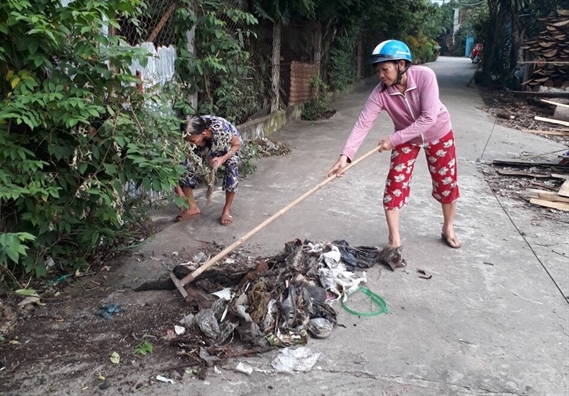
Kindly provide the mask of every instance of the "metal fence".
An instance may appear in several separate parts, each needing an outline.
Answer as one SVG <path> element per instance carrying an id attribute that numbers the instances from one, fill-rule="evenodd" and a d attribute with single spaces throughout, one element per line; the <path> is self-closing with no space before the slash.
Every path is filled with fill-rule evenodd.
<path id="1" fill-rule="evenodd" d="M 319 71 L 326 69 L 329 59 L 331 37 L 323 36 L 318 21 L 292 21 L 280 28 L 279 43 L 275 42 L 275 26 L 270 20 L 260 18 L 257 25 L 247 27 L 235 22 L 227 10 L 234 9 L 244 9 L 242 0 L 228 0 L 215 10 L 199 7 L 194 11 L 200 13 L 215 12 L 217 18 L 223 22 L 227 34 L 238 36 L 246 29 L 252 30 L 255 34 L 246 39 L 245 49 L 249 54 L 251 72 L 249 77 L 239 83 L 243 86 L 235 88 L 241 93 L 240 102 L 243 112 L 235 117 L 238 124 L 264 116 L 275 110 L 286 108 L 289 103 L 291 88 L 291 66 L 294 62 L 316 64 L 317 77 L 325 78 L 326 74 Z M 161 59 L 162 54 L 158 54 L 161 47 L 173 46 L 178 40 L 173 20 L 177 5 L 169 0 L 149 0 L 145 10 L 136 23 L 130 20 L 120 20 L 120 28 L 110 32 L 123 36 L 130 45 L 139 45 L 156 48 L 155 54 Z M 152 70 L 140 70 L 141 80 L 154 82 L 158 79 L 161 83 L 164 78 L 151 78 Z M 197 97 L 198 109 L 206 98 Z M 200 43 L 195 43 L 196 54 L 199 58 Z M 172 64 L 176 60 L 169 54 L 168 64 Z M 210 82 L 212 89 L 216 89 L 215 82 Z M 307 85 L 307 79 L 297 83 Z M 162 73 L 170 76 L 174 73 Z M 275 47 L 279 53 L 274 54 Z M 168 66 L 161 67 L 170 70 Z"/>
<path id="2" fill-rule="evenodd" d="M 135 21 L 131 19 L 122 19 L 119 21 L 120 29 L 112 29 L 111 33 L 124 37 L 130 45 L 135 46 L 145 42 L 152 42 L 156 47 L 174 45 L 176 42 L 176 36 L 174 26 L 171 22 L 177 7 L 177 2 L 168 0 L 147 0 L 144 12 Z"/>
<path id="3" fill-rule="evenodd" d="M 258 118 L 296 103 L 310 97 L 314 93 L 309 86 L 314 76 L 325 80 L 334 34 L 329 27 L 322 27 L 320 21 L 310 20 L 292 21 L 276 29 L 274 23 L 260 17 L 258 25 L 244 26 L 235 22 L 229 10 L 240 9 L 245 11 L 242 0 L 227 0 L 215 9 L 207 8 L 206 4 L 196 5 L 194 11 L 200 15 L 211 12 L 215 13 L 217 19 L 222 21 L 225 32 L 236 38 L 248 29 L 255 33 L 245 39 L 245 50 L 249 55 L 250 76 L 238 82 L 242 86 L 234 87 L 240 94 L 238 107 L 245 109 L 234 117 L 237 124 Z M 175 44 L 180 42 L 175 24 L 176 10 L 181 4 L 171 0 L 147 0 L 144 12 L 135 21 L 126 19 L 120 20 L 120 29 L 110 29 L 109 33 L 123 36 L 130 45 L 146 47 L 153 56 L 146 67 L 133 63 L 131 70 L 141 78 L 141 87 L 164 83 L 175 76 L 176 49 Z M 188 50 L 193 51 L 196 56 L 200 56 L 200 42 L 188 45 Z M 198 109 L 207 103 L 207 98 L 197 96 L 194 108 Z M 354 48 L 354 68 L 362 64 L 358 57 L 358 50 Z M 200 37 L 199 31 L 190 30 L 184 33 L 188 39 L 188 32 L 192 38 Z M 208 81 L 214 90 L 219 83 L 213 78 Z M 296 78 L 290 72 L 295 64 Z M 372 45 L 364 40 L 364 48 Z M 291 99 L 291 91 L 298 93 Z"/>

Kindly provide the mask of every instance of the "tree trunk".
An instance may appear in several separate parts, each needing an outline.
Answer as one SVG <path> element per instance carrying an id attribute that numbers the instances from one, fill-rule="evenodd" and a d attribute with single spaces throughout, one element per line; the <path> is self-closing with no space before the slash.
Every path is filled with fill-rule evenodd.
<path id="1" fill-rule="evenodd" d="M 363 50 L 362 35 L 360 34 L 358 39 L 357 52 L 357 72 L 356 79 L 359 81 L 362 77 L 362 66 Z"/>
<path id="2" fill-rule="evenodd" d="M 322 26 L 319 20 L 315 21 L 314 56 L 314 60 L 317 67 L 317 77 L 320 78 L 321 76 L 321 71 L 322 49 Z"/>
<path id="3" fill-rule="evenodd" d="M 187 49 L 190 54 L 195 54 L 195 27 L 194 25 L 191 29 L 186 31 Z M 188 99 L 191 106 L 196 114 L 198 111 L 198 97 L 197 90 L 195 93 L 191 94 L 189 98 Z"/>
<path id="4" fill-rule="evenodd" d="M 488 0 L 489 12 L 489 24 L 494 29 L 490 31 L 484 44 L 483 53 L 483 60 L 482 81 L 485 86 L 490 86 L 492 83 L 492 73 L 496 55 L 496 45 L 499 32 L 502 27 L 498 24 L 498 13 L 500 8 L 498 0 Z"/>
<path id="5" fill-rule="evenodd" d="M 272 88 L 273 96 L 271 102 L 271 113 L 275 112 L 279 110 L 280 96 L 280 62 L 281 40 L 281 34 L 282 26 L 281 22 L 273 23 L 273 36 L 272 67 Z"/>
<path id="6" fill-rule="evenodd" d="M 519 59 L 521 61 L 522 54 L 520 53 L 520 49 L 522 41 L 522 30 L 520 29 L 519 22 L 516 16 L 512 15 L 511 19 L 512 27 L 511 38 L 510 61 L 509 70 L 513 71 L 517 64 Z"/>

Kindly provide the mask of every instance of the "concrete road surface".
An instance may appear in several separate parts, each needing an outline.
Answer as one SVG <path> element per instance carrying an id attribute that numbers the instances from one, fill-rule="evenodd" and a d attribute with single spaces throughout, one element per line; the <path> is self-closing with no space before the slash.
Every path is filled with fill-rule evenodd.
<path id="1" fill-rule="evenodd" d="M 368 287 L 386 300 L 391 313 L 370 318 L 356 317 L 341 310 L 338 326 L 327 340 L 311 340 L 307 346 L 322 354 L 313 371 L 291 375 L 270 375 L 256 371 L 251 376 L 224 369 L 221 374 L 213 374 L 204 381 L 189 378 L 182 383 L 153 386 L 149 391 L 167 395 L 423 395 L 569 395 L 568 371 L 569 351 L 569 259 L 555 252 L 569 254 L 569 225 L 544 220 L 536 210 L 523 203 L 492 194 L 479 168 L 494 158 L 514 158 L 522 152 L 544 153 L 561 147 L 552 141 L 495 125 L 492 117 L 481 110 L 483 104 L 477 87 L 465 87 L 475 69 L 468 58 L 442 58 L 429 65 L 438 76 L 442 100 L 450 110 L 457 142 L 461 197 L 455 226 L 464 248 L 453 251 L 439 240 L 442 221 L 439 204 L 430 197 L 430 180 L 422 154 L 413 178 L 410 204 L 402 212 L 402 237 L 408 270 L 392 272 L 381 267 L 367 270 Z M 334 163 L 375 82 L 370 82 L 352 94 L 345 95 L 333 105 L 337 112 L 330 120 L 293 122 L 272 137 L 292 145 L 291 155 L 260 160 L 256 173 L 243 180 L 234 205 L 234 224 L 227 228 L 218 225 L 224 196 L 217 190 L 212 204 L 206 208 L 202 190 L 197 195 L 203 215 L 188 222 L 171 225 L 154 237 L 143 249 L 157 255 L 199 245 L 198 239 L 230 244 L 322 180 L 324 172 Z M 245 245 L 256 254 L 276 255 L 286 242 L 296 238 L 324 241 L 345 239 L 352 245 L 382 245 L 388 240 L 381 202 L 388 157 L 385 153 L 370 157 L 341 178 L 321 189 L 250 239 Z M 120 281 L 129 286 L 164 275 L 164 269 L 151 260 L 129 262 L 122 268 Z M 381 116 L 357 155 L 366 153 L 393 128 L 386 114 Z M 274 353 L 241 360 L 259 369 L 268 369 Z M 174 217 L 177 211 L 172 207 L 155 215 L 157 220 Z M 415 270 L 422 267 L 434 275 L 430 280 L 421 279 Z"/>

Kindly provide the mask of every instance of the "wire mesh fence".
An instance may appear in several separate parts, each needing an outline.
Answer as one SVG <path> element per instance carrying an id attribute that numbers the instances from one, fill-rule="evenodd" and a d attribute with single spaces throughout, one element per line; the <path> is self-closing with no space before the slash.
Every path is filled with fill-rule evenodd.
<path id="1" fill-rule="evenodd" d="M 316 20 L 294 20 L 280 27 L 280 42 L 275 42 L 275 24 L 266 18 L 259 18 L 258 24 L 246 25 L 242 18 L 235 18 L 236 12 L 248 12 L 243 0 L 223 0 L 219 4 L 196 2 L 193 8 L 196 18 L 214 16 L 226 35 L 242 45 L 242 50 L 248 54 L 245 61 L 239 60 L 241 66 L 247 70 L 231 88 L 238 96 L 238 103 L 232 104 L 231 114 L 217 114 L 239 124 L 268 115 L 275 107 L 275 98 L 279 98 L 279 109 L 284 109 L 290 104 L 299 102 L 291 101 L 291 88 L 292 82 L 291 65 L 300 63 L 314 66 L 303 70 L 310 70 L 310 76 L 304 76 L 302 89 L 306 90 L 312 79 L 318 77 L 326 82 L 335 32 L 328 25 Z M 135 19 L 120 19 L 118 29 L 110 29 L 110 33 L 122 36 L 129 45 L 146 47 L 152 56 L 148 66 L 132 65 L 133 73 L 140 77 L 142 89 L 157 83 L 162 84 L 176 75 L 175 65 L 180 49 L 174 46 L 183 41 L 179 34 L 188 34 L 176 25 L 176 11 L 178 7 L 187 7 L 187 4 L 170 0 L 146 0 L 144 11 Z M 212 98 L 211 93 L 223 86 L 222 76 L 209 75 L 205 83 L 208 87 L 197 97 L 197 112 L 203 112 L 211 108 Z M 211 44 L 200 41 L 208 32 L 200 31 L 199 23 L 192 34 L 196 41 L 192 47 L 197 60 L 211 56 L 204 47 Z M 352 68 L 357 69 L 358 50 L 354 47 Z M 133 186 L 127 185 L 128 195 L 138 195 L 144 191 L 133 191 Z M 375 44 L 365 40 L 363 46 L 364 54 Z M 275 67 L 278 67 L 279 75 L 275 94 Z M 279 48 L 278 57 L 274 66 L 274 48 Z M 161 198 L 153 192 L 149 192 L 153 200 Z M 369 73 L 364 63 L 363 71 Z"/>
<path id="2" fill-rule="evenodd" d="M 243 66 L 249 69 L 246 77 L 242 78 L 235 84 L 234 91 L 239 94 L 239 109 L 231 109 L 230 119 L 238 124 L 267 115 L 271 112 L 271 103 L 275 103 L 274 72 L 273 57 L 275 25 L 269 19 L 259 18 L 259 24 L 246 26 L 235 18 L 234 10 L 247 11 L 246 5 L 240 0 L 224 0 L 214 8 L 206 3 L 197 3 L 193 10 L 199 15 L 214 13 L 216 18 L 222 22 L 225 33 L 237 40 L 243 42 L 244 46 L 243 50 L 248 53 L 248 62 Z M 330 62 L 330 50 L 335 36 L 320 27 L 321 22 L 313 20 L 296 20 L 282 26 L 280 34 L 280 49 L 278 63 L 279 74 L 278 87 L 279 108 L 282 109 L 289 105 L 291 86 L 291 66 L 293 62 L 298 62 L 317 65 L 317 76 L 325 81 L 327 77 L 326 71 Z M 120 20 L 120 28 L 111 33 L 123 36 L 130 45 L 152 45 L 156 48 L 174 45 L 179 41 L 173 19 L 176 8 L 183 5 L 169 0 L 148 0 L 143 13 L 135 20 Z M 222 84 L 211 75 L 208 82 L 208 92 L 215 92 Z M 198 109 L 208 109 L 212 100 L 202 95 L 198 97 Z M 200 57 L 200 41 L 195 42 L 195 56 Z M 353 68 L 357 68 L 357 51 L 354 47 Z M 364 52 L 370 46 L 364 43 Z M 253 35 L 247 35 L 246 31 L 252 31 Z M 200 36 L 197 31 L 196 39 Z"/>
<path id="3" fill-rule="evenodd" d="M 249 114 L 245 117 L 244 121 L 261 117 L 269 114 L 273 96 L 272 83 L 272 73 L 273 67 L 272 62 L 273 40 L 273 24 L 268 21 L 260 21 L 259 25 L 255 26 L 253 29 L 255 37 L 251 39 L 246 49 L 249 51 L 251 58 L 251 65 L 255 77 L 254 81 L 255 87 L 254 89 L 257 93 L 256 104 L 256 111 Z"/>
<path id="4" fill-rule="evenodd" d="M 124 37 L 129 44 L 135 46 L 145 42 L 152 42 L 156 47 L 172 45 L 176 44 L 176 36 L 174 24 L 171 23 L 174 12 L 178 6 L 175 1 L 167 0 L 147 0 L 142 14 L 137 19 L 122 19 L 119 21 L 120 29 L 114 31 L 113 33 Z"/>

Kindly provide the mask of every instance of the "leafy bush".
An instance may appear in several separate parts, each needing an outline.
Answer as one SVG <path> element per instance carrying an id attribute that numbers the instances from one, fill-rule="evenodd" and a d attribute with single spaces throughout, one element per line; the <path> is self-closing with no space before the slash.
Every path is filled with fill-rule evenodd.
<path id="1" fill-rule="evenodd" d="M 330 107 L 330 101 L 329 97 L 328 86 L 320 79 L 316 78 L 311 81 L 311 86 L 317 93 L 315 97 L 305 102 L 301 115 L 302 119 L 307 120 L 315 120 L 321 118 L 325 113 L 329 111 Z"/>
<path id="2" fill-rule="evenodd" d="M 176 20 L 178 41 L 177 45 L 178 57 L 176 61 L 176 70 L 187 84 L 188 93 L 198 93 L 200 97 L 198 110 L 200 114 L 214 114 L 225 118 L 234 123 L 240 123 L 258 108 L 258 99 L 262 93 L 256 90 L 252 81 L 258 79 L 252 67 L 249 53 L 244 48 L 248 39 L 255 35 L 247 28 L 258 23 L 257 19 L 251 14 L 234 7 L 227 2 L 219 0 L 204 0 L 200 2 L 201 13 L 197 14 L 190 12 L 195 3 L 190 0 L 183 0 L 187 7 L 180 7 L 176 13 Z M 196 51 L 192 54 L 187 49 L 186 32 L 189 26 L 195 26 Z"/>
<path id="3" fill-rule="evenodd" d="M 109 27 L 118 27 L 117 18 L 136 19 L 141 0 L 76 0 L 63 7 L 60 0 L 5 0 L 0 5 L 0 190 L 0 268 L 11 274 L 31 273 L 40 276 L 46 273 L 45 262 L 48 258 L 63 267 L 80 267 L 99 252 L 113 245 L 147 209 L 144 191 L 170 191 L 182 172 L 180 162 L 183 156 L 176 117 L 168 109 L 168 97 L 137 90 L 138 79 L 128 69 L 135 60 L 144 66 L 148 56 L 145 50 L 129 47 L 121 38 L 105 34 Z M 127 186 L 138 193 L 129 196 Z"/>
<path id="4" fill-rule="evenodd" d="M 337 36 L 330 51 L 329 80 L 331 86 L 335 89 L 342 91 L 346 90 L 349 86 L 357 80 L 357 71 L 356 58 L 354 55 L 354 47 L 356 49 L 361 27 L 352 25 L 351 29 L 343 34 Z"/>
<path id="5" fill-rule="evenodd" d="M 434 39 L 430 39 L 423 35 L 417 37 L 409 35 L 405 38 L 405 42 L 409 47 L 411 51 L 413 59 L 413 64 L 421 64 L 435 61 L 438 56 L 439 45 Z"/>

